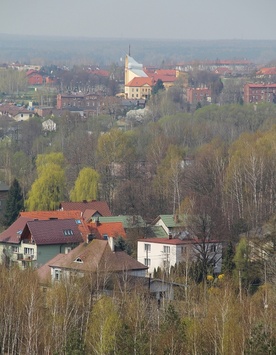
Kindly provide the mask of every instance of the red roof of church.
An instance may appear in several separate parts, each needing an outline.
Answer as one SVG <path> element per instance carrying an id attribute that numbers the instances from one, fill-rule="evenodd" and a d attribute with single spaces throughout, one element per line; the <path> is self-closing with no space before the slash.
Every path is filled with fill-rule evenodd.
<path id="1" fill-rule="evenodd" d="M 150 87 L 154 85 L 154 82 L 152 78 L 148 77 L 136 77 L 132 79 L 126 86 L 133 87 L 141 87 L 146 85 L 150 86 Z"/>

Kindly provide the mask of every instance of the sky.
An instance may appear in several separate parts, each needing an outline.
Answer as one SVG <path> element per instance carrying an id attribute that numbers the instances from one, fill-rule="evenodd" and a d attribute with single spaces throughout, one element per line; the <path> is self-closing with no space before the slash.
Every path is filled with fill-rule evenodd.
<path id="1" fill-rule="evenodd" d="M 141 0 L 137 1 L 117 0 L 0 0 L 0 34 L 28 35 L 68 37 L 111 38 L 125 39 L 124 38 L 166 39 L 207 40 L 240 39 L 265 40 L 276 40 L 276 0 L 214 0 L 210 1 L 204 0 Z"/>

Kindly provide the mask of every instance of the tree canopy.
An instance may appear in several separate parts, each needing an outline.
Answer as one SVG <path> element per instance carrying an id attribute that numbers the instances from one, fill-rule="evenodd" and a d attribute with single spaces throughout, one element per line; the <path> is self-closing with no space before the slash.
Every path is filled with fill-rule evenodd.
<path id="1" fill-rule="evenodd" d="M 71 191 L 70 196 L 71 201 L 75 202 L 79 202 L 85 200 L 92 200 L 97 199 L 98 193 L 98 185 L 100 177 L 100 175 L 94 169 L 90 168 L 87 167 L 82 169 L 79 174 L 74 187 Z"/>
<path id="2" fill-rule="evenodd" d="M 26 208 L 30 211 L 35 210 L 53 210 L 57 208 L 60 202 L 64 199 L 65 179 L 65 173 L 63 167 L 64 161 L 62 153 L 51 153 L 47 155 L 39 155 L 37 159 L 37 169 L 38 177 L 32 185 L 31 189 L 28 194 L 28 197 L 25 203 Z"/>
<path id="3" fill-rule="evenodd" d="M 16 220 L 18 216 L 20 211 L 22 211 L 24 207 L 24 203 L 23 196 L 21 188 L 17 179 L 14 179 L 9 190 L 6 203 L 4 214 L 4 219 L 3 223 L 5 226 L 9 226 Z"/>

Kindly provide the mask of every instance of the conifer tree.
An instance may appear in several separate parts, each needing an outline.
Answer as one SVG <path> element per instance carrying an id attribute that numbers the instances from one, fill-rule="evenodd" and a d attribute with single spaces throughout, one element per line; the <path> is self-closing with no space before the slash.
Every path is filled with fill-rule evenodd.
<path id="1" fill-rule="evenodd" d="M 10 226 L 17 218 L 19 214 L 19 212 L 23 210 L 24 204 L 23 196 L 22 192 L 21 187 L 17 179 L 14 179 L 8 193 L 5 209 L 4 213 L 4 217 L 3 224 L 6 226 Z"/>

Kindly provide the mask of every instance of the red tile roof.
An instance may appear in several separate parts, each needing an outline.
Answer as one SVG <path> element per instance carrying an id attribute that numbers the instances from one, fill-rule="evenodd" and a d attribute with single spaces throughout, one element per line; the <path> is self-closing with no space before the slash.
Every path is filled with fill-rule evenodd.
<path id="1" fill-rule="evenodd" d="M 148 86 L 152 87 L 154 84 L 154 82 L 152 78 L 146 77 L 136 77 L 132 79 L 126 86 L 131 87 L 137 87 Z"/>
<path id="2" fill-rule="evenodd" d="M 30 219 L 48 220 L 52 218 L 63 219 L 70 219 L 72 218 L 77 219 L 81 218 L 82 214 L 80 210 L 67 210 L 69 211 L 61 210 L 55 210 L 53 211 L 26 211 L 20 212 L 20 216 L 25 217 L 32 218 Z"/>
<path id="3" fill-rule="evenodd" d="M 88 73 L 99 76 L 108 77 L 110 76 L 109 72 L 105 70 L 100 69 L 96 69 L 94 70 L 88 70 Z"/>
<path id="4" fill-rule="evenodd" d="M 259 89 L 266 88 L 276 88 L 276 84 L 261 84 L 249 83 L 244 85 L 247 86 L 251 88 L 261 88 Z"/>
<path id="5" fill-rule="evenodd" d="M 110 237 L 116 237 L 120 236 L 124 238 L 126 238 L 126 234 L 122 222 L 118 222 L 100 223 L 92 222 L 89 224 L 89 228 L 91 232 L 91 233 L 95 234 L 96 238 L 103 239 L 105 235 L 109 236 Z"/>
<path id="6" fill-rule="evenodd" d="M 96 201 L 84 202 L 61 202 L 60 207 L 60 209 L 65 211 L 74 210 L 79 210 L 84 213 L 87 209 L 94 210 L 98 211 L 102 216 L 110 216 L 112 215 L 108 205 L 105 201 L 98 201 L 94 200 Z"/>
<path id="7" fill-rule="evenodd" d="M 276 67 L 271 67 L 267 68 L 261 68 L 257 73 L 257 75 L 276 75 Z"/>
<path id="8" fill-rule="evenodd" d="M 157 69 L 153 70 L 149 69 L 146 69 L 145 71 L 148 76 L 151 77 L 158 77 L 156 78 L 163 77 L 168 77 L 175 78 L 177 77 L 175 69 Z"/>
<path id="9" fill-rule="evenodd" d="M 164 75 L 156 73 L 151 76 L 155 83 L 158 81 L 156 80 L 162 80 L 163 83 L 172 83 L 176 81 L 177 79 L 177 77 L 172 76 L 168 75 Z"/>
<path id="10" fill-rule="evenodd" d="M 94 215 L 98 215 L 100 213 L 96 210 L 92 209 L 86 209 L 83 213 L 83 217 L 85 221 L 89 221 Z"/>

